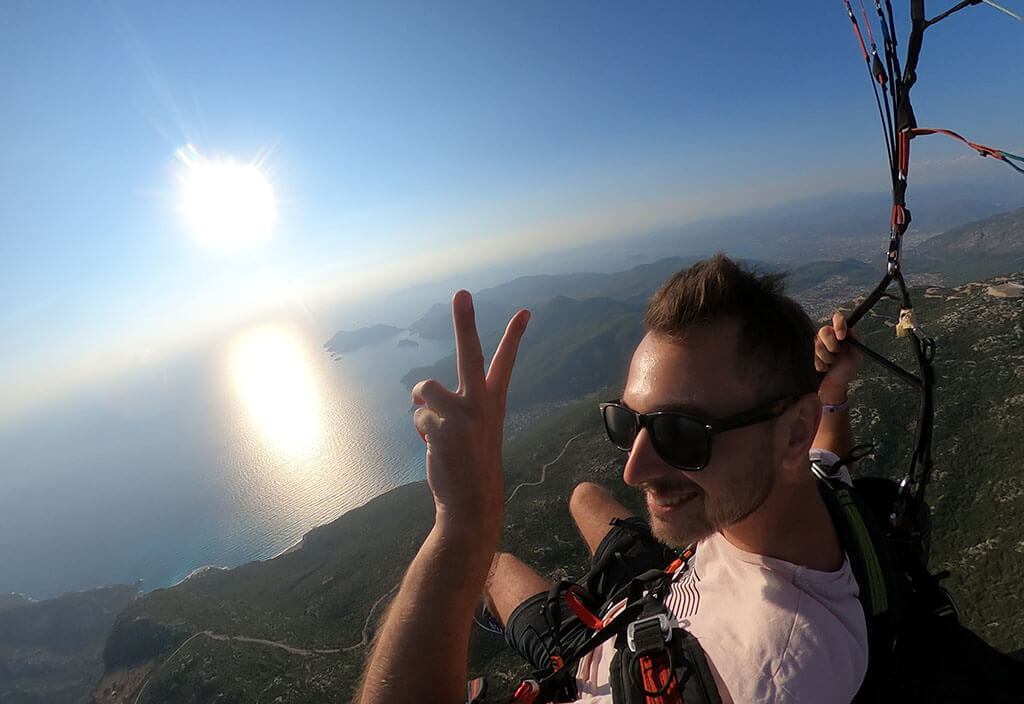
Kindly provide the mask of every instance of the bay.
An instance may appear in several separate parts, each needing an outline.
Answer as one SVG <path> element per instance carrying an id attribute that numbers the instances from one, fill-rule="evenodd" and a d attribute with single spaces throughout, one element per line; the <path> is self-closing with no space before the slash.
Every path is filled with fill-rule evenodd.
<path id="1" fill-rule="evenodd" d="M 0 429 L 0 592 L 17 592 L 37 599 L 113 583 L 140 583 L 145 591 L 172 585 L 207 564 L 228 567 L 274 556 L 297 542 L 309 530 L 399 485 L 425 478 L 424 447 L 412 425 L 410 395 L 399 380 L 409 368 L 434 362 L 451 351 L 450 343 L 416 339 L 418 347 L 396 345 L 405 333 L 335 359 L 321 346 L 322 338 L 293 324 L 273 324 L 242 331 L 190 354 L 149 367 Z"/>

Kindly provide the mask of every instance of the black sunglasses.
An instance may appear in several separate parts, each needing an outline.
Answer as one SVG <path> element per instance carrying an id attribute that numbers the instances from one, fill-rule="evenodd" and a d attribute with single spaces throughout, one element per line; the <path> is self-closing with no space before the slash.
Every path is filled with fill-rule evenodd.
<path id="1" fill-rule="evenodd" d="M 647 428 L 655 451 L 669 465 L 680 470 L 697 471 L 702 469 L 710 462 L 712 435 L 755 424 L 779 417 L 801 398 L 801 394 L 788 394 L 769 403 L 722 418 L 710 421 L 674 411 L 663 411 L 641 414 L 616 401 L 599 404 L 608 437 L 617 448 L 627 452 L 631 450 L 641 428 Z"/>

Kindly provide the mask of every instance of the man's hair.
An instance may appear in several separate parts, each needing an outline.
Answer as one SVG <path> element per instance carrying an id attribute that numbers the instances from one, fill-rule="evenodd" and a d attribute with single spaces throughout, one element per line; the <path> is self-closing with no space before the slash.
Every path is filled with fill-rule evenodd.
<path id="1" fill-rule="evenodd" d="M 814 370 L 814 349 L 815 327 L 801 306 L 783 293 L 784 274 L 759 274 L 746 269 L 720 252 L 712 258 L 699 262 L 669 278 L 651 298 L 644 321 L 647 332 L 684 344 L 687 333 L 729 320 L 736 320 L 741 328 L 737 357 L 740 361 L 740 373 L 745 379 L 760 374 L 771 384 L 773 393 L 805 393 L 817 391 L 821 376 Z"/>

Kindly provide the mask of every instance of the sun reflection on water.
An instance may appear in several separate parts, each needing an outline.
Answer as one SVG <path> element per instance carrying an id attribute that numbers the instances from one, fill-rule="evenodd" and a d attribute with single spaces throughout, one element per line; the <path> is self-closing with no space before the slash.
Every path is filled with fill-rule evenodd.
<path id="1" fill-rule="evenodd" d="M 266 442 L 278 452 L 289 457 L 298 457 L 321 449 L 324 438 L 322 401 L 319 395 L 305 345 L 299 336 L 280 326 L 265 326 L 249 332 L 238 340 L 232 350 L 230 363 L 234 386 L 255 428 Z"/>

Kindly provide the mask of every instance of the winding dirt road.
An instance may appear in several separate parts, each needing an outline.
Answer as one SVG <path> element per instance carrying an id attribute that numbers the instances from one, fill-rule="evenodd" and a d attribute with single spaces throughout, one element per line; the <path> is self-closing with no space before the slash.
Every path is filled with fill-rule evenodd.
<path id="1" fill-rule="evenodd" d="M 305 656 L 332 654 L 351 651 L 367 646 L 372 638 L 370 624 L 379 606 L 399 588 L 400 581 L 375 601 L 365 619 L 360 641 L 350 646 L 338 648 L 309 649 L 290 645 L 278 641 L 244 636 L 234 636 L 206 631 L 197 632 L 190 636 L 159 665 L 163 667 L 193 640 L 200 637 L 221 641 L 233 641 L 251 643 L 280 649 L 294 655 Z M 556 457 L 542 466 L 540 479 L 532 482 L 523 482 L 515 486 L 506 500 L 506 506 L 515 497 L 521 488 L 541 485 L 546 479 L 546 470 L 561 459 L 572 442 L 583 434 L 579 433 L 567 440 Z M 146 679 L 135 698 L 135 704 L 139 702 L 152 677 L 152 673 Z"/>

